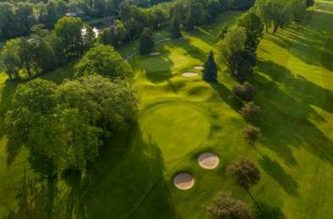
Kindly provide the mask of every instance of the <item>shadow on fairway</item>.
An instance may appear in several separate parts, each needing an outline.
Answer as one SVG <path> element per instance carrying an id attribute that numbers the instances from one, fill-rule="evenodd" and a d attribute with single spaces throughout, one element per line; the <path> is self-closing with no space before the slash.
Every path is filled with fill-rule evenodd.
<path id="1" fill-rule="evenodd" d="M 145 141 L 139 128 L 135 127 L 130 132 L 117 135 L 117 139 L 114 138 L 105 145 L 97 162 L 90 167 L 85 178 L 81 178 L 80 174 L 73 172 L 68 173 L 61 182 L 40 179 L 32 180 L 25 180 L 17 196 L 18 209 L 14 211 L 8 211 L 6 218 L 33 218 L 119 218 L 175 218 L 175 209 L 171 202 L 171 196 L 167 183 L 163 177 L 164 165 L 159 148 L 154 143 Z"/>
<path id="2" fill-rule="evenodd" d="M 284 219 L 286 218 L 280 208 L 271 206 L 267 204 L 262 202 L 257 202 L 258 206 L 256 206 L 255 215 L 256 217 L 254 218 L 259 219 Z"/>
<path id="3" fill-rule="evenodd" d="M 258 64 L 258 71 L 255 76 L 255 86 L 258 88 L 256 101 L 262 108 L 262 114 L 256 124 L 261 127 L 263 136 L 262 143 L 281 156 L 289 165 L 293 165 L 297 163 L 292 153 L 291 147 L 303 147 L 310 152 L 322 159 L 333 163 L 333 142 L 312 123 L 311 120 L 322 121 L 325 119 L 311 107 L 315 106 L 329 112 L 333 113 L 333 94 L 332 92 L 309 81 L 301 77 L 292 75 L 289 69 L 270 61 L 260 61 Z"/>
<path id="4" fill-rule="evenodd" d="M 210 83 L 210 86 L 217 91 L 219 95 L 225 103 L 227 103 L 231 108 L 237 112 L 241 109 L 242 105 L 242 103 L 234 97 L 234 96 L 231 90 L 223 84 L 219 82 L 215 83 Z"/>
<path id="5" fill-rule="evenodd" d="M 266 155 L 264 155 L 259 161 L 259 163 L 262 169 L 264 169 L 267 174 L 271 176 L 274 180 L 280 184 L 280 185 L 288 194 L 297 196 L 298 194 L 298 185 L 296 181 L 294 180 L 292 176 L 285 172 L 278 162 L 272 160 Z"/>
<path id="6" fill-rule="evenodd" d="M 132 66 L 135 66 L 135 70 L 139 70 L 144 71 L 147 78 L 149 80 L 154 83 L 157 83 L 165 81 L 171 78 L 172 74 L 172 68 L 174 65 L 173 61 L 170 58 L 170 51 L 163 47 L 158 50 L 157 51 L 161 53 L 161 54 L 157 56 L 153 56 L 147 55 L 134 57 L 136 58 L 130 61 L 130 62 Z"/>
<path id="7" fill-rule="evenodd" d="M 272 41 L 283 48 L 288 49 L 289 52 L 299 58 L 306 63 L 313 65 L 320 66 L 325 68 L 333 72 L 333 62 L 331 61 L 333 57 L 333 38 L 330 32 L 333 31 L 333 21 L 330 29 L 328 29 L 329 25 L 326 23 L 333 20 L 333 14 L 322 11 L 315 10 L 313 11 L 309 11 L 309 16 L 314 18 L 308 24 L 304 24 L 304 26 L 296 25 L 291 25 L 287 27 L 284 31 L 280 31 L 277 35 L 269 37 Z"/>

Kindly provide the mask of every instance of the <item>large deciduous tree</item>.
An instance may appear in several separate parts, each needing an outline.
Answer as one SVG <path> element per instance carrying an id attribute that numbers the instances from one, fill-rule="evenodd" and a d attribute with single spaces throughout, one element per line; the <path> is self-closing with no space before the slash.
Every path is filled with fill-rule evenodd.
<path id="1" fill-rule="evenodd" d="M 255 4 L 255 11 L 259 15 L 266 26 L 266 32 L 268 32 L 269 26 L 270 28 L 273 24 L 273 28 L 272 33 L 275 34 L 278 30 L 279 28 L 284 26 L 288 24 L 293 18 L 293 4 L 290 4 L 294 1 L 286 0 L 257 0 Z M 301 0 L 297 0 L 295 1 L 299 1 Z"/>
<path id="2" fill-rule="evenodd" d="M 84 172 L 89 162 L 93 162 L 96 158 L 103 139 L 113 132 L 125 129 L 136 120 L 137 110 L 137 101 L 135 93 L 129 84 L 123 81 L 117 83 L 113 82 L 109 79 L 98 76 L 85 76 L 77 80 L 66 82 L 58 87 L 52 82 L 41 79 L 35 79 L 19 87 L 15 95 L 12 108 L 6 115 L 6 130 L 9 141 L 14 141 L 18 144 L 24 144 L 30 151 L 30 155 L 29 160 L 33 168 L 48 176 L 53 176 L 68 170 L 77 170 Z"/>
<path id="3" fill-rule="evenodd" d="M 236 79 L 240 81 L 244 81 L 250 76 L 252 72 L 252 68 L 255 64 L 256 60 L 255 55 L 251 50 L 246 49 L 246 43 L 247 39 L 246 30 L 244 27 L 234 26 L 228 32 L 218 46 L 220 57 L 227 67 L 230 74 Z"/>
<path id="4" fill-rule="evenodd" d="M 92 28 L 88 25 L 82 22 L 80 18 L 68 17 L 64 17 L 59 19 L 55 25 L 54 31 L 57 36 L 61 41 L 63 45 L 64 50 L 64 54 L 69 58 L 74 58 L 78 57 L 84 53 L 89 47 L 91 47 L 94 41 L 94 34 Z"/>
<path id="5" fill-rule="evenodd" d="M 118 52 L 113 49 L 113 47 L 104 45 L 98 45 L 98 46 L 91 48 L 76 65 L 76 69 L 77 75 L 94 74 L 94 73 L 113 78 L 113 79 L 118 78 L 125 78 L 131 74 L 132 70 L 129 64 L 122 58 Z"/>

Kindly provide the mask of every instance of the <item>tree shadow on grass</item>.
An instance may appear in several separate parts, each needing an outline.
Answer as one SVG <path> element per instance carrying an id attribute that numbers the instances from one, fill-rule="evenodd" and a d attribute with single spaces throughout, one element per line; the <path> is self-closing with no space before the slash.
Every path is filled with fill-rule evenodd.
<path id="1" fill-rule="evenodd" d="M 286 30 L 280 32 L 276 35 L 269 38 L 278 45 L 284 48 L 288 49 L 289 52 L 302 60 L 306 63 L 318 66 L 321 66 L 331 71 L 333 70 L 333 65 L 332 61 L 333 55 L 333 38 L 330 33 L 333 29 L 333 28 L 329 29 L 329 25 L 327 25 L 327 21 L 333 20 L 333 14 L 322 11 L 314 10 L 308 11 L 308 12 L 313 21 L 310 23 L 311 25 L 306 25 L 303 27 L 299 25 L 291 25 L 284 29 Z M 326 32 L 321 24 L 326 24 Z M 315 57 L 316 54 L 319 57 Z"/>
<path id="2" fill-rule="evenodd" d="M 186 55 L 190 56 L 203 62 L 207 59 L 208 54 L 207 53 L 203 51 L 199 48 L 191 44 L 191 39 L 187 38 L 183 38 L 181 39 L 175 43 L 175 47 L 184 49 L 187 53 Z"/>
<path id="3" fill-rule="evenodd" d="M 55 218 L 145 218 L 175 218 L 175 209 L 171 201 L 171 195 L 167 184 L 163 177 L 164 164 L 159 148 L 153 143 L 149 139 L 145 138 L 139 128 L 135 127 L 129 132 L 118 134 L 109 141 L 101 151 L 101 155 L 95 163 L 91 165 L 85 177 L 82 178 L 81 175 L 74 172 L 67 173 L 61 183 L 57 182 L 50 184 L 45 179 L 37 181 L 30 186 L 29 191 L 29 200 L 37 200 L 32 202 L 22 201 L 22 195 L 17 195 L 18 209 L 14 210 L 8 211 L 7 218 L 17 218 L 24 213 L 31 218 L 46 218 L 50 219 Z M 19 194 L 23 194 L 27 187 L 23 186 Z"/>
<path id="4" fill-rule="evenodd" d="M 264 155 L 259 161 L 260 166 L 265 170 L 267 174 L 271 176 L 275 181 L 279 183 L 279 184 L 288 194 L 296 196 L 298 195 L 298 185 L 296 181 L 294 180 L 292 176 L 285 172 L 278 162 L 272 160 L 266 155 Z"/>
<path id="5" fill-rule="evenodd" d="M 119 218 L 126 218 L 136 216 L 136 218 L 146 216 L 166 218 L 172 218 L 174 214 L 174 208 L 170 201 L 170 194 L 163 178 L 164 164 L 159 147 L 145 137 L 139 128 L 135 126 L 130 135 L 123 136 L 121 142 L 108 144 L 108 146 L 117 147 L 124 147 L 132 145 L 127 151 L 123 151 L 123 156 L 117 158 L 117 153 L 112 152 L 111 148 L 105 150 L 110 150 L 111 152 L 104 152 L 102 156 L 94 166 L 92 171 L 89 175 L 89 181 L 85 198 L 87 201 L 87 214 L 93 218 L 106 218 L 112 216 Z M 154 190 L 154 194 L 151 194 L 152 189 L 159 185 L 162 189 Z M 142 209 L 146 202 L 149 202 L 147 208 Z M 153 200 L 148 200 L 154 196 Z M 163 210 L 163 214 L 159 213 Z"/>
<path id="6" fill-rule="evenodd" d="M 10 108 L 12 101 L 14 95 L 16 90 L 19 83 L 20 82 L 7 80 L 4 85 L 4 86 L 2 90 L 0 102 L 0 138 L 2 138 L 3 137 L 5 133 L 4 134 L 5 129 L 4 124 L 5 116 L 8 111 Z"/>
<path id="7" fill-rule="evenodd" d="M 237 112 L 239 112 L 240 108 L 242 107 L 242 103 L 237 99 L 234 96 L 231 90 L 223 84 L 219 82 L 215 82 L 217 83 L 210 83 L 210 85 L 213 89 L 217 91 L 219 95 L 225 103 L 227 103 L 231 108 Z"/>
<path id="8" fill-rule="evenodd" d="M 267 61 L 260 61 L 258 65 L 258 70 L 254 82 L 257 88 L 257 94 L 256 101 L 262 108 L 262 115 L 256 123 L 261 128 L 263 136 L 262 141 L 265 146 L 278 153 L 289 165 L 293 165 L 297 163 L 292 153 L 292 147 L 303 147 L 310 152 L 323 160 L 333 163 L 333 142 L 309 120 L 324 121 L 324 118 L 312 108 L 313 105 L 329 112 L 333 112 L 333 95 L 330 91 L 300 77 L 293 76 L 290 71 L 286 68 L 273 62 Z"/>
<path id="9" fill-rule="evenodd" d="M 268 205 L 268 204 L 261 202 L 257 202 L 257 205 L 255 211 L 255 218 L 258 219 L 284 219 L 286 218 L 280 208 Z"/>

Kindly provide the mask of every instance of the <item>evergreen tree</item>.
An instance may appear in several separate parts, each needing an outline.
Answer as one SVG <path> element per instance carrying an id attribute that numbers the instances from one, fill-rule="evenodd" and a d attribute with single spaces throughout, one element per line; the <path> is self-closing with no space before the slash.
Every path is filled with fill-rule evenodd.
<path id="1" fill-rule="evenodd" d="M 181 37 L 182 36 L 180 26 L 180 21 L 179 23 L 178 19 L 173 19 L 172 23 L 171 21 L 170 30 L 171 38 L 176 39 Z"/>
<path id="2" fill-rule="evenodd" d="M 149 28 L 145 28 L 142 33 L 140 37 L 140 41 L 139 50 L 140 54 L 148 54 L 153 51 L 152 50 L 154 46 L 153 35 L 150 29 Z"/>
<path id="3" fill-rule="evenodd" d="M 217 66 L 214 59 L 214 55 L 212 51 L 211 51 L 206 62 L 205 63 L 203 73 L 203 79 L 208 82 L 216 82 L 217 80 Z"/>

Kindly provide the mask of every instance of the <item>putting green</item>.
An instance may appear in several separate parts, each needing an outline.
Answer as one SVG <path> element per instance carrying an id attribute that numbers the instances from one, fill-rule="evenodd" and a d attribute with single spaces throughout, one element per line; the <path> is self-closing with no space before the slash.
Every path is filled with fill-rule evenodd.
<path id="1" fill-rule="evenodd" d="M 176 102 L 174 103 L 165 103 L 159 104 L 144 110 L 140 119 L 140 126 L 144 134 L 147 141 L 151 141 L 159 147 L 160 149 L 167 168 L 175 165 L 182 161 L 186 156 L 189 153 L 193 150 L 203 145 L 208 137 L 210 128 L 210 124 L 208 119 L 205 115 L 203 111 L 201 111 L 199 106 L 184 102 Z"/>

